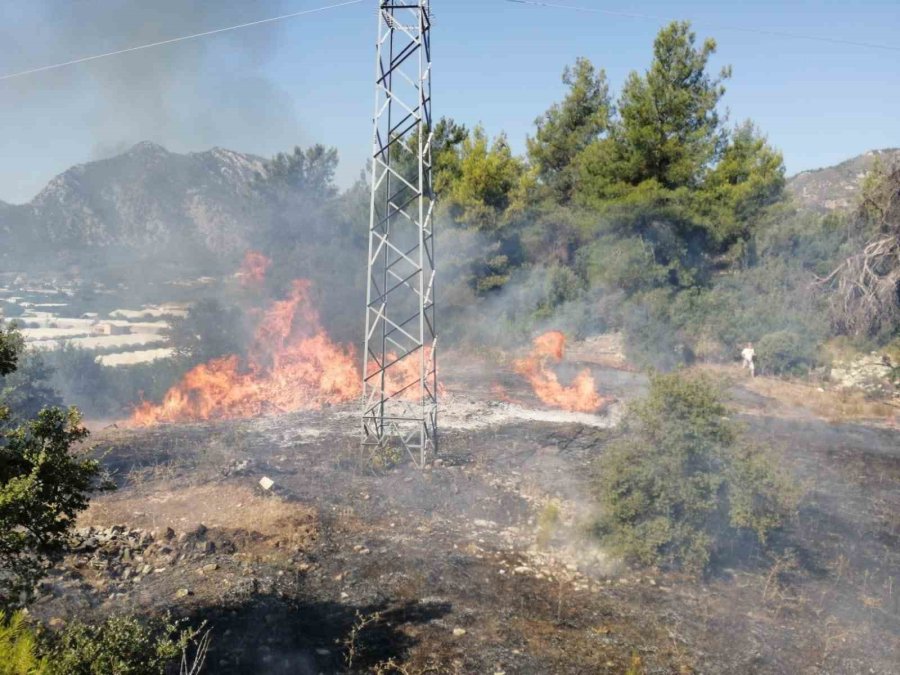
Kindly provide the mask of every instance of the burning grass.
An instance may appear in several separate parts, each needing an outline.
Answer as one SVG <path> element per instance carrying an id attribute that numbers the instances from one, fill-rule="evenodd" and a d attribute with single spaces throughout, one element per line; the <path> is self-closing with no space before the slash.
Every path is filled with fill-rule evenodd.
<path id="1" fill-rule="evenodd" d="M 597 393 L 595 381 L 588 368 L 580 371 L 569 386 L 563 385 L 551 366 L 562 362 L 565 354 L 566 335 L 560 331 L 550 331 L 534 338 L 532 352 L 526 357 L 516 360 L 513 364 L 514 370 L 529 382 L 536 396 L 545 404 L 573 412 L 596 412 L 610 400 Z"/>
<path id="2" fill-rule="evenodd" d="M 132 422 L 141 427 L 160 423 L 253 417 L 271 413 L 313 409 L 350 400 L 359 395 L 360 385 L 354 350 L 334 343 L 326 333 L 310 297 L 311 282 L 296 279 L 287 298 L 274 302 L 265 310 L 246 359 L 232 355 L 197 366 L 187 373 L 182 380 L 168 391 L 160 405 L 144 402 L 132 414 Z"/>
<path id="3" fill-rule="evenodd" d="M 195 366 L 174 386 L 169 389 L 159 404 L 144 400 L 135 409 L 129 422 L 136 426 L 218 420 L 241 419 L 306 410 L 315 410 L 357 399 L 362 392 L 362 382 L 355 348 L 334 342 L 326 331 L 312 297 L 312 285 L 309 280 L 296 279 L 284 299 L 270 302 L 263 311 L 247 308 L 248 315 L 259 316 L 258 325 L 246 355 L 232 354 Z M 415 401 L 423 395 L 418 386 L 423 353 L 426 372 L 434 372 L 432 351 L 426 348 L 423 352 L 413 352 L 400 359 L 388 353 L 385 385 L 386 391 L 400 399 Z M 248 252 L 237 276 L 245 287 L 259 289 L 264 283 L 270 260 L 258 253 Z"/>

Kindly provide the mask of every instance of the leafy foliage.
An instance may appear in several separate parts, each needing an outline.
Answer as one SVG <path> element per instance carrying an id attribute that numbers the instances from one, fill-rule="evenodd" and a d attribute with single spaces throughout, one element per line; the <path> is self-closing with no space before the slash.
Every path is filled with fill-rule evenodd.
<path id="1" fill-rule="evenodd" d="M 95 460 L 80 458 L 71 450 L 89 434 L 80 424 L 80 416 L 75 409 L 46 408 L 34 419 L 11 429 L 4 430 L 0 436 L 0 606 L 16 606 L 27 599 L 34 585 L 44 573 L 46 565 L 64 552 L 68 534 L 78 513 L 87 507 L 89 493 L 96 488 L 100 467 Z"/>
<path id="2" fill-rule="evenodd" d="M 529 138 L 527 143 L 529 160 L 536 169 L 539 180 L 550 189 L 552 197 L 558 202 L 568 202 L 572 197 L 577 178 L 576 158 L 589 145 L 609 130 L 611 114 L 610 94 L 605 72 L 596 70 L 593 64 L 586 58 L 579 58 L 573 67 L 564 69 L 562 80 L 570 89 L 562 103 L 553 105 L 544 115 L 536 121 L 537 130 L 534 138 Z"/>
<path id="3" fill-rule="evenodd" d="M 491 143 L 481 127 L 476 127 L 474 131 L 464 139 L 459 147 L 455 167 L 446 169 L 436 177 L 435 187 L 442 195 L 443 204 L 454 221 L 473 227 L 480 231 L 498 234 L 508 222 L 508 212 L 515 204 L 518 195 L 517 191 L 525 174 L 524 162 L 513 155 L 506 138 L 501 135 Z M 445 162 L 449 162 L 445 154 Z"/>
<path id="4" fill-rule="evenodd" d="M 597 529 L 607 545 L 631 562 L 644 565 L 660 565 L 700 572 L 709 566 L 712 556 L 728 542 L 751 532 L 760 544 L 765 544 L 770 534 L 784 523 L 796 507 L 797 490 L 786 473 L 769 459 L 765 450 L 749 444 L 733 421 L 715 386 L 708 379 L 674 374 L 653 376 L 648 397 L 631 405 L 625 421 L 623 437 L 610 444 L 597 462 L 595 488 L 603 511 Z"/>
<path id="5" fill-rule="evenodd" d="M 756 346 L 757 353 L 762 372 L 780 375 L 794 375 L 801 374 L 807 371 L 817 363 L 816 346 L 815 341 L 806 336 L 791 331 L 783 330 L 767 334 L 760 339 Z"/>
<path id="6" fill-rule="evenodd" d="M 730 75 L 730 69 L 724 68 L 717 78 L 706 73 L 709 59 L 716 49 L 715 40 L 707 39 L 700 48 L 695 47 L 695 36 L 687 22 L 674 22 L 661 30 L 654 43 L 652 64 L 643 76 L 633 72 L 627 79 L 618 102 L 619 120 L 613 129 L 613 178 L 631 185 L 652 181 L 667 189 L 699 185 L 704 177 L 705 168 L 717 159 L 726 140 L 716 106 L 725 92 L 723 83 Z"/>
<path id="7" fill-rule="evenodd" d="M 143 621 L 131 615 L 111 617 L 99 624 L 71 623 L 58 632 L 32 628 L 23 612 L 16 612 L 8 617 L 0 611 L 0 675 L 159 675 L 170 673 L 182 662 L 197 667 L 190 672 L 200 672 L 209 636 L 201 636 L 204 627 L 193 628 L 168 616 Z"/>
<path id="8" fill-rule="evenodd" d="M 524 334 L 551 316 L 581 317 L 575 323 L 627 331 L 632 354 L 645 364 L 669 369 L 696 356 L 732 359 L 738 344 L 780 330 L 808 331 L 818 339 L 828 330 L 821 325 L 822 300 L 807 290 L 813 274 L 828 267 L 842 243 L 840 224 L 823 225 L 822 219 L 803 219 L 784 205 L 784 168 L 781 156 L 749 121 L 729 128 L 719 110 L 730 68 L 712 74 L 708 66 L 716 47 L 713 40 L 699 41 L 688 24 L 676 22 L 662 29 L 655 40 L 649 69 L 629 76 L 614 104 L 604 72 L 582 57 L 563 72 L 566 94 L 536 121 L 536 134 L 527 141 L 527 161 L 514 156 L 502 135 L 492 143 L 479 127 L 470 132 L 448 122 L 458 134 L 444 148 L 435 176 L 444 212 L 457 228 L 474 230 L 480 237 L 470 265 L 444 282 L 443 292 L 458 298 L 473 290 L 472 302 L 489 301 L 494 314 L 498 308 L 515 334 Z M 799 307 L 793 318 L 789 306 Z"/>
<path id="9" fill-rule="evenodd" d="M 6 612 L 0 611 L 0 675 L 46 675 L 50 672 L 48 658 L 39 656 L 39 645 L 37 637 L 28 625 L 24 613 L 16 612 L 7 618 Z"/>
<path id="10" fill-rule="evenodd" d="M 20 347 L 21 342 L 19 337 L 12 328 L 7 328 L 0 324 L 0 377 L 7 375 L 13 372 L 16 368 L 21 350 Z"/>
<path id="11" fill-rule="evenodd" d="M 0 401 L 0 609 L 19 606 L 25 602 L 48 564 L 64 551 L 68 533 L 77 514 L 87 506 L 88 495 L 95 486 L 100 467 L 96 461 L 79 457 L 71 450 L 87 436 L 76 410 L 47 407 L 40 410 L 35 418 L 25 421 L 12 415 L 6 396 L 10 390 L 8 386 L 3 389 Z M 8 369 L 22 362 L 22 338 L 14 332 L 0 333 L 0 351 L 15 355 L 14 360 L 7 360 L 7 379 L 16 374 Z M 21 399 L 16 397 L 12 403 L 20 405 Z"/>
<path id="12" fill-rule="evenodd" d="M 143 622 L 132 616 L 110 617 L 102 623 L 94 625 L 77 622 L 69 625 L 58 634 L 49 638 L 45 649 L 52 665 L 49 672 L 55 675 L 105 675 L 109 673 L 120 675 L 165 675 L 197 641 L 202 629 L 187 628 L 184 623 L 167 617 Z"/>

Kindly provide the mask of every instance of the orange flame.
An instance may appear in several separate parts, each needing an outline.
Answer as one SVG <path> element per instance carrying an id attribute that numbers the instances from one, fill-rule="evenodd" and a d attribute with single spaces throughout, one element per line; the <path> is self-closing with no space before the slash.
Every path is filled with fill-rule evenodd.
<path id="1" fill-rule="evenodd" d="M 241 418 L 273 413 L 312 409 L 357 398 L 362 388 L 353 349 L 333 343 L 322 327 L 319 315 L 311 301 L 309 280 L 295 280 L 287 298 L 273 303 L 263 314 L 245 362 L 234 354 L 195 367 L 167 392 L 159 405 L 144 401 L 134 410 L 131 422 L 142 427 L 159 423 Z"/>
<path id="2" fill-rule="evenodd" d="M 245 254 L 237 275 L 242 285 L 246 287 L 258 287 L 262 285 L 265 280 L 266 274 L 271 264 L 271 260 L 261 253 L 254 251 L 249 251 Z"/>
<path id="3" fill-rule="evenodd" d="M 608 401 L 596 392 L 595 382 L 589 369 L 585 368 L 577 375 L 570 386 L 566 387 L 560 383 L 556 374 L 548 367 L 548 363 L 559 363 L 563 360 L 566 338 L 561 331 L 550 331 L 534 339 L 532 353 L 527 357 L 516 360 L 513 364 L 514 371 L 529 381 L 536 396 L 545 404 L 573 412 L 595 412 Z"/>

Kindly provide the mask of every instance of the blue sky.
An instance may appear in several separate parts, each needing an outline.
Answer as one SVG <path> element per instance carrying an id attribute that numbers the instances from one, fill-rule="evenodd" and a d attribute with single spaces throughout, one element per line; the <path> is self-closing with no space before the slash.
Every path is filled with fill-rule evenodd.
<path id="1" fill-rule="evenodd" d="M 264 155 L 317 142 L 337 147 L 343 160 L 338 179 L 345 186 L 361 172 L 371 145 L 372 83 L 377 0 L 349 7 L 12 80 L 0 81 L 0 199 L 18 203 L 30 199 L 52 176 L 75 164 L 115 153 L 141 140 L 154 140 L 176 151 L 202 150 L 215 145 Z M 726 30 L 725 25 L 900 46 L 900 1 L 759 1 L 752 3 L 635 1 L 630 4 L 584 0 L 556 0 L 564 4 L 692 20 L 699 37 L 714 36 L 719 46 L 713 67 L 731 63 L 734 74 L 723 102 L 733 123 L 751 118 L 784 154 L 789 173 L 831 164 L 873 148 L 900 146 L 900 52 Z M 630 70 L 646 69 L 660 21 L 518 5 L 496 0 L 432 0 L 436 21 L 434 33 L 434 113 L 471 125 L 482 123 L 491 135 L 505 130 L 514 149 L 521 150 L 537 116 L 564 94 L 560 76 L 565 65 L 584 55 L 606 70 L 615 93 Z M 327 0 L 107 0 L 1 0 L 0 61 L 3 73 L 326 4 Z"/>

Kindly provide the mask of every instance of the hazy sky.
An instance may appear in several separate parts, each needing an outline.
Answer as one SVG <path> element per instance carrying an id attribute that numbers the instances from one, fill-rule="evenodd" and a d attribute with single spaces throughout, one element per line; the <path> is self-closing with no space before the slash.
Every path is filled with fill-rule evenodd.
<path id="1" fill-rule="evenodd" d="M 17 203 L 31 199 L 51 177 L 74 164 L 114 154 L 141 140 L 153 140 L 175 151 L 203 150 L 215 145 L 263 155 L 317 142 L 338 147 L 342 160 L 339 179 L 345 186 L 360 173 L 370 149 L 377 0 L 362 4 L 0 82 L 0 199 Z M 900 46 L 900 1 L 874 0 L 849 3 L 844 0 L 705 2 L 554 0 L 563 4 L 692 20 L 699 37 L 714 36 L 720 46 L 713 66 L 731 64 L 735 70 L 724 101 L 733 122 L 752 119 L 784 153 L 789 173 L 831 164 L 869 149 L 900 146 L 900 52 L 770 36 L 723 29 L 734 26 Z M 605 68 L 615 92 L 629 71 L 645 69 L 660 21 L 517 5 L 500 0 L 434 0 L 434 111 L 470 125 L 481 122 L 492 135 L 505 130 L 515 150 L 522 150 L 535 118 L 562 95 L 561 70 L 580 55 Z M 328 4 L 325 0 L 0 0 L 0 74 Z"/>

